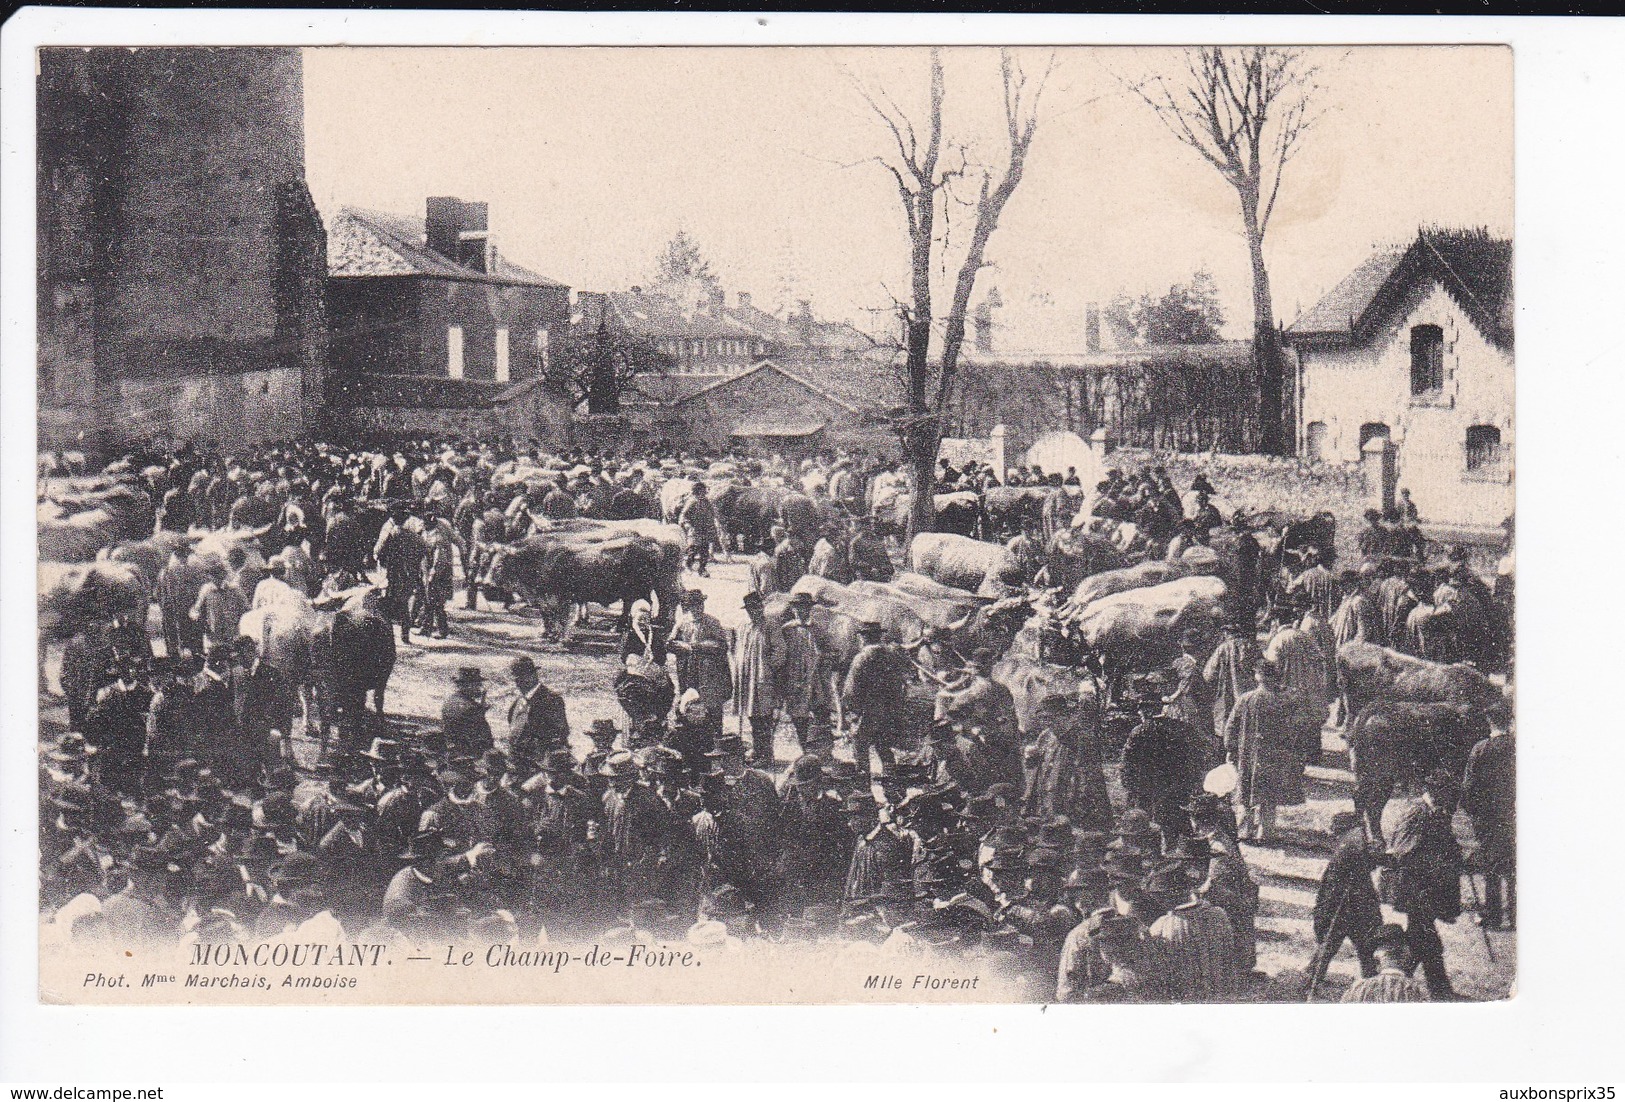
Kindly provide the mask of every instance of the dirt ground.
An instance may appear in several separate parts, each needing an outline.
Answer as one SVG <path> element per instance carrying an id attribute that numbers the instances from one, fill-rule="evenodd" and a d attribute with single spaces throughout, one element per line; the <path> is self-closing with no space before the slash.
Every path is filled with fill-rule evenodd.
<path id="1" fill-rule="evenodd" d="M 451 613 L 452 637 L 442 641 L 414 636 L 414 644 L 400 647 L 386 702 L 390 717 L 434 725 L 458 667 L 478 667 L 487 681 L 492 727 L 500 729 L 514 692 L 506 667 L 520 653 L 531 655 L 545 684 L 564 695 L 579 757 L 590 747 L 583 733 L 594 718 L 609 717 L 625 724 L 610 687 L 615 670 L 613 621 L 599 613 L 568 649 L 543 638 L 539 619 L 487 609 L 464 611 L 461 591 Z M 1335 729 L 1324 731 L 1322 762 L 1310 767 L 1307 803 L 1280 811 L 1280 841 L 1272 846 L 1243 846 L 1262 893 L 1258 924 L 1258 972 L 1252 995 L 1263 1000 L 1301 1001 L 1304 996 L 1304 969 L 1315 948 L 1310 919 L 1316 886 L 1330 852 L 1328 829 L 1333 813 L 1352 809 L 1352 775 L 1348 772 L 1346 749 Z M 1515 986 L 1516 932 L 1482 931 L 1467 912 L 1456 922 L 1441 929 L 1448 965 L 1459 993 L 1479 1000 L 1507 998 Z M 730 628 L 743 623 L 742 601 L 748 572 L 742 562 L 713 563 L 709 578 L 688 574 L 684 583 L 706 591 L 708 610 Z M 1317 1001 L 1335 1001 L 1359 973 L 1351 950 L 1345 947 L 1317 992 Z M 783 726 L 774 746 L 781 771 L 796 753 L 791 730 Z M 59 700 L 42 699 L 42 718 L 47 729 L 59 728 L 64 718 Z M 55 690 L 59 653 L 54 649 L 47 656 L 47 691 Z M 313 762 L 317 747 L 301 737 L 296 751 L 302 763 Z M 1118 803 L 1123 798 L 1112 767 L 1108 779 Z M 850 748 L 842 739 L 836 752 L 850 757 Z M 737 719 L 729 715 L 726 728 L 732 732 Z M 1399 806 L 1397 800 L 1389 808 L 1390 821 Z"/>

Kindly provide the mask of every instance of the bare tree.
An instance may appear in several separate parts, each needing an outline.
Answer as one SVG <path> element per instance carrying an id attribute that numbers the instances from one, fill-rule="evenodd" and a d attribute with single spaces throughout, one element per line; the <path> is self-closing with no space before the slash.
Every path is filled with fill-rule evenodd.
<path id="1" fill-rule="evenodd" d="M 930 51 L 929 106 L 920 127 L 888 96 L 859 89 L 869 106 L 888 129 L 896 149 L 870 159 L 883 165 L 893 176 L 905 215 L 910 247 L 910 289 L 908 299 L 894 303 L 903 329 L 903 379 L 907 403 L 895 422 L 903 451 L 912 470 L 914 488 L 911 523 L 914 532 L 929 531 L 934 523 L 933 492 L 937 457 L 966 332 L 966 315 L 979 272 L 986 266 L 985 251 L 1005 207 L 1021 181 L 1038 123 L 1037 107 L 1055 57 L 1036 78 L 1029 77 L 1009 50 L 1001 52 L 1001 72 L 1007 145 L 1001 170 L 971 163 L 965 143 L 946 139 L 943 134 L 944 70 L 940 49 Z M 967 207 L 974 219 L 966 251 L 959 264 L 942 325 L 938 356 L 932 360 L 932 337 L 938 318 L 934 311 L 933 260 L 944 266 L 950 207 Z M 974 198 L 958 196 L 954 185 L 961 180 L 977 188 Z"/>
<path id="2" fill-rule="evenodd" d="M 1319 71 L 1301 50 L 1271 46 L 1193 48 L 1186 52 L 1186 73 L 1173 79 L 1154 77 L 1135 86 L 1135 91 L 1178 140 L 1200 154 L 1237 193 L 1252 266 L 1255 374 L 1260 393 L 1259 450 L 1284 455 L 1293 446 L 1285 424 L 1283 356 L 1274 317 L 1263 245 L 1285 170 L 1318 115 Z"/>

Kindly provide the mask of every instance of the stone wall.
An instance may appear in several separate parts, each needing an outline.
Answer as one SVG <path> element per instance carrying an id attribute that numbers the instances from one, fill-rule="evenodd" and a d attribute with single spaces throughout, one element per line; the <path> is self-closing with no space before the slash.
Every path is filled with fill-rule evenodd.
<path id="1" fill-rule="evenodd" d="M 271 423 L 303 427 L 305 410 L 319 408 L 325 356 L 325 239 L 304 181 L 302 70 L 297 49 L 218 48 L 50 49 L 39 51 L 39 399 L 57 411 L 116 442 L 147 424 L 208 425 L 212 433 L 255 432 L 268 396 L 286 404 L 272 411 Z M 136 381 L 143 416 L 126 418 L 119 404 Z M 182 403 L 165 414 L 152 406 L 165 400 Z M 293 374 L 300 385 L 263 384 Z"/>
<path id="2" fill-rule="evenodd" d="M 1338 559 L 1351 562 L 1358 558 L 1357 538 L 1364 526 L 1363 513 L 1366 506 L 1366 484 L 1359 464 L 1313 463 L 1290 457 L 1171 452 L 1122 447 L 1106 454 L 1105 465 L 1127 470 L 1164 466 L 1178 489 L 1186 490 L 1199 472 L 1205 474 L 1219 494 L 1219 507 L 1228 514 L 1238 508 L 1249 510 L 1275 509 L 1306 516 L 1327 510 L 1336 518 Z"/>

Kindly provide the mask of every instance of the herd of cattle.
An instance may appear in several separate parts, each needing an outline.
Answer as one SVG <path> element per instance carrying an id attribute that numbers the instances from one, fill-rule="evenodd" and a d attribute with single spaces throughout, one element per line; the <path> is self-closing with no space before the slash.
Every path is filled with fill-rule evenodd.
<path id="1" fill-rule="evenodd" d="M 896 549 L 904 567 L 888 582 L 803 579 L 814 598 L 813 633 L 832 669 L 842 675 L 859 649 L 858 623 L 878 620 L 892 642 L 912 647 L 927 638 L 939 654 L 962 657 L 986 647 L 999 657 L 994 677 L 1011 690 L 1024 731 L 1039 701 L 1060 692 L 1106 712 L 1118 705 L 1124 679 L 1168 666 L 1195 637 L 1205 657 L 1226 624 L 1250 617 L 1290 581 L 1297 549 L 1313 545 L 1332 555 L 1331 518 L 1253 517 L 1260 553 L 1254 594 L 1241 601 L 1233 531 L 1224 527 L 1172 560 L 1153 554 L 1126 526 L 1107 521 L 1075 526 L 1076 499 L 1057 488 L 995 488 L 983 494 L 940 494 L 938 520 L 961 530 L 920 533 Z M 851 507 L 786 488 L 736 483 L 725 466 L 665 480 L 648 517 L 561 520 L 486 555 L 482 583 L 492 593 L 522 598 L 553 622 L 585 605 L 620 606 L 648 597 L 663 616 L 676 610 L 687 534 L 672 522 L 699 477 L 706 480 L 726 545 L 741 553 L 770 548 L 772 528 L 781 526 L 807 543 L 846 530 Z M 40 632 L 43 645 L 114 620 L 145 626 L 159 573 L 177 550 L 190 549 L 202 564 L 224 563 L 235 547 L 253 564 L 281 548 L 264 530 L 154 531 L 154 500 L 144 473 L 115 466 L 100 475 L 41 479 L 38 507 Z M 364 502 L 326 532 L 318 574 L 328 586 L 252 609 L 240 629 L 301 694 L 307 719 L 356 731 L 367 693 L 379 715 L 396 652 L 393 634 L 366 579 L 375 542 L 391 514 L 388 503 Z M 1504 694 L 1472 664 L 1431 662 L 1371 643 L 1347 643 L 1334 656 L 1338 685 L 1346 701 L 1358 804 L 1374 823 L 1395 782 L 1408 773 L 1461 759 L 1482 730 L 1484 711 Z M 906 494 L 869 505 L 880 529 L 896 532 L 907 513 Z M 1007 545 L 975 537 L 1024 531 L 1038 536 L 1038 553 L 1018 562 Z M 551 473 L 507 464 L 495 471 L 495 488 L 539 483 Z M 773 595 L 768 616 L 786 616 L 788 595 Z"/>

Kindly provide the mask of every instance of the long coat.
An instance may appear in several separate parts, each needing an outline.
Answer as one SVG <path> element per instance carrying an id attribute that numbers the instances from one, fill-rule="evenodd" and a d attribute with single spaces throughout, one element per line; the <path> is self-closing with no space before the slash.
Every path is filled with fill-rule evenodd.
<path id="1" fill-rule="evenodd" d="M 1235 635 L 1226 638 L 1214 651 L 1203 670 L 1203 679 L 1211 686 L 1212 696 L 1213 728 L 1217 732 L 1223 732 L 1236 703 L 1240 697 L 1251 690 L 1255 683 L 1254 674 L 1258 656 L 1256 642 L 1250 635 Z"/>
<path id="2" fill-rule="evenodd" d="M 1290 695 L 1274 688 L 1261 685 L 1240 697 L 1227 723 L 1225 738 L 1226 750 L 1235 762 L 1239 774 L 1238 797 L 1245 806 L 1301 805 L 1305 798 L 1302 777 L 1300 704 Z"/>
<path id="3" fill-rule="evenodd" d="M 1169 997 L 1175 1002 L 1210 1002 L 1231 1000 L 1237 994 L 1236 955 L 1230 921 L 1222 909 L 1203 900 L 1180 905 L 1157 920 L 1151 928 L 1151 937 L 1162 943 L 1164 961 L 1168 969 Z"/>
<path id="4" fill-rule="evenodd" d="M 808 624 L 792 619 L 785 622 L 781 632 L 785 647 L 785 655 L 779 678 L 779 700 L 786 713 L 793 719 L 807 719 L 817 710 L 827 710 L 830 703 L 828 676 L 819 649 Z"/>
<path id="5" fill-rule="evenodd" d="M 1096 728 L 1099 713 L 1092 708 L 1086 717 L 1068 717 L 1068 722 L 1044 725 L 1034 745 L 1036 759 L 1024 805 L 1025 815 L 1049 818 L 1066 815 L 1077 828 L 1107 830 L 1111 825 L 1113 812 L 1103 770 L 1102 755 Z"/>
<path id="6" fill-rule="evenodd" d="M 778 702 L 777 690 L 779 674 L 785 659 L 785 645 L 782 633 L 778 626 L 764 620 L 760 622 L 751 621 L 734 633 L 734 700 L 739 716 L 771 715 L 776 709 Z"/>
<path id="7" fill-rule="evenodd" d="M 684 612 L 678 618 L 672 632 L 671 641 L 687 644 L 688 650 L 676 649 L 676 668 L 678 687 L 685 692 L 692 687 L 697 691 L 713 718 L 720 718 L 722 706 L 733 696 L 733 685 L 728 656 L 729 647 L 727 633 L 716 618 L 706 613 L 694 615 Z"/>

